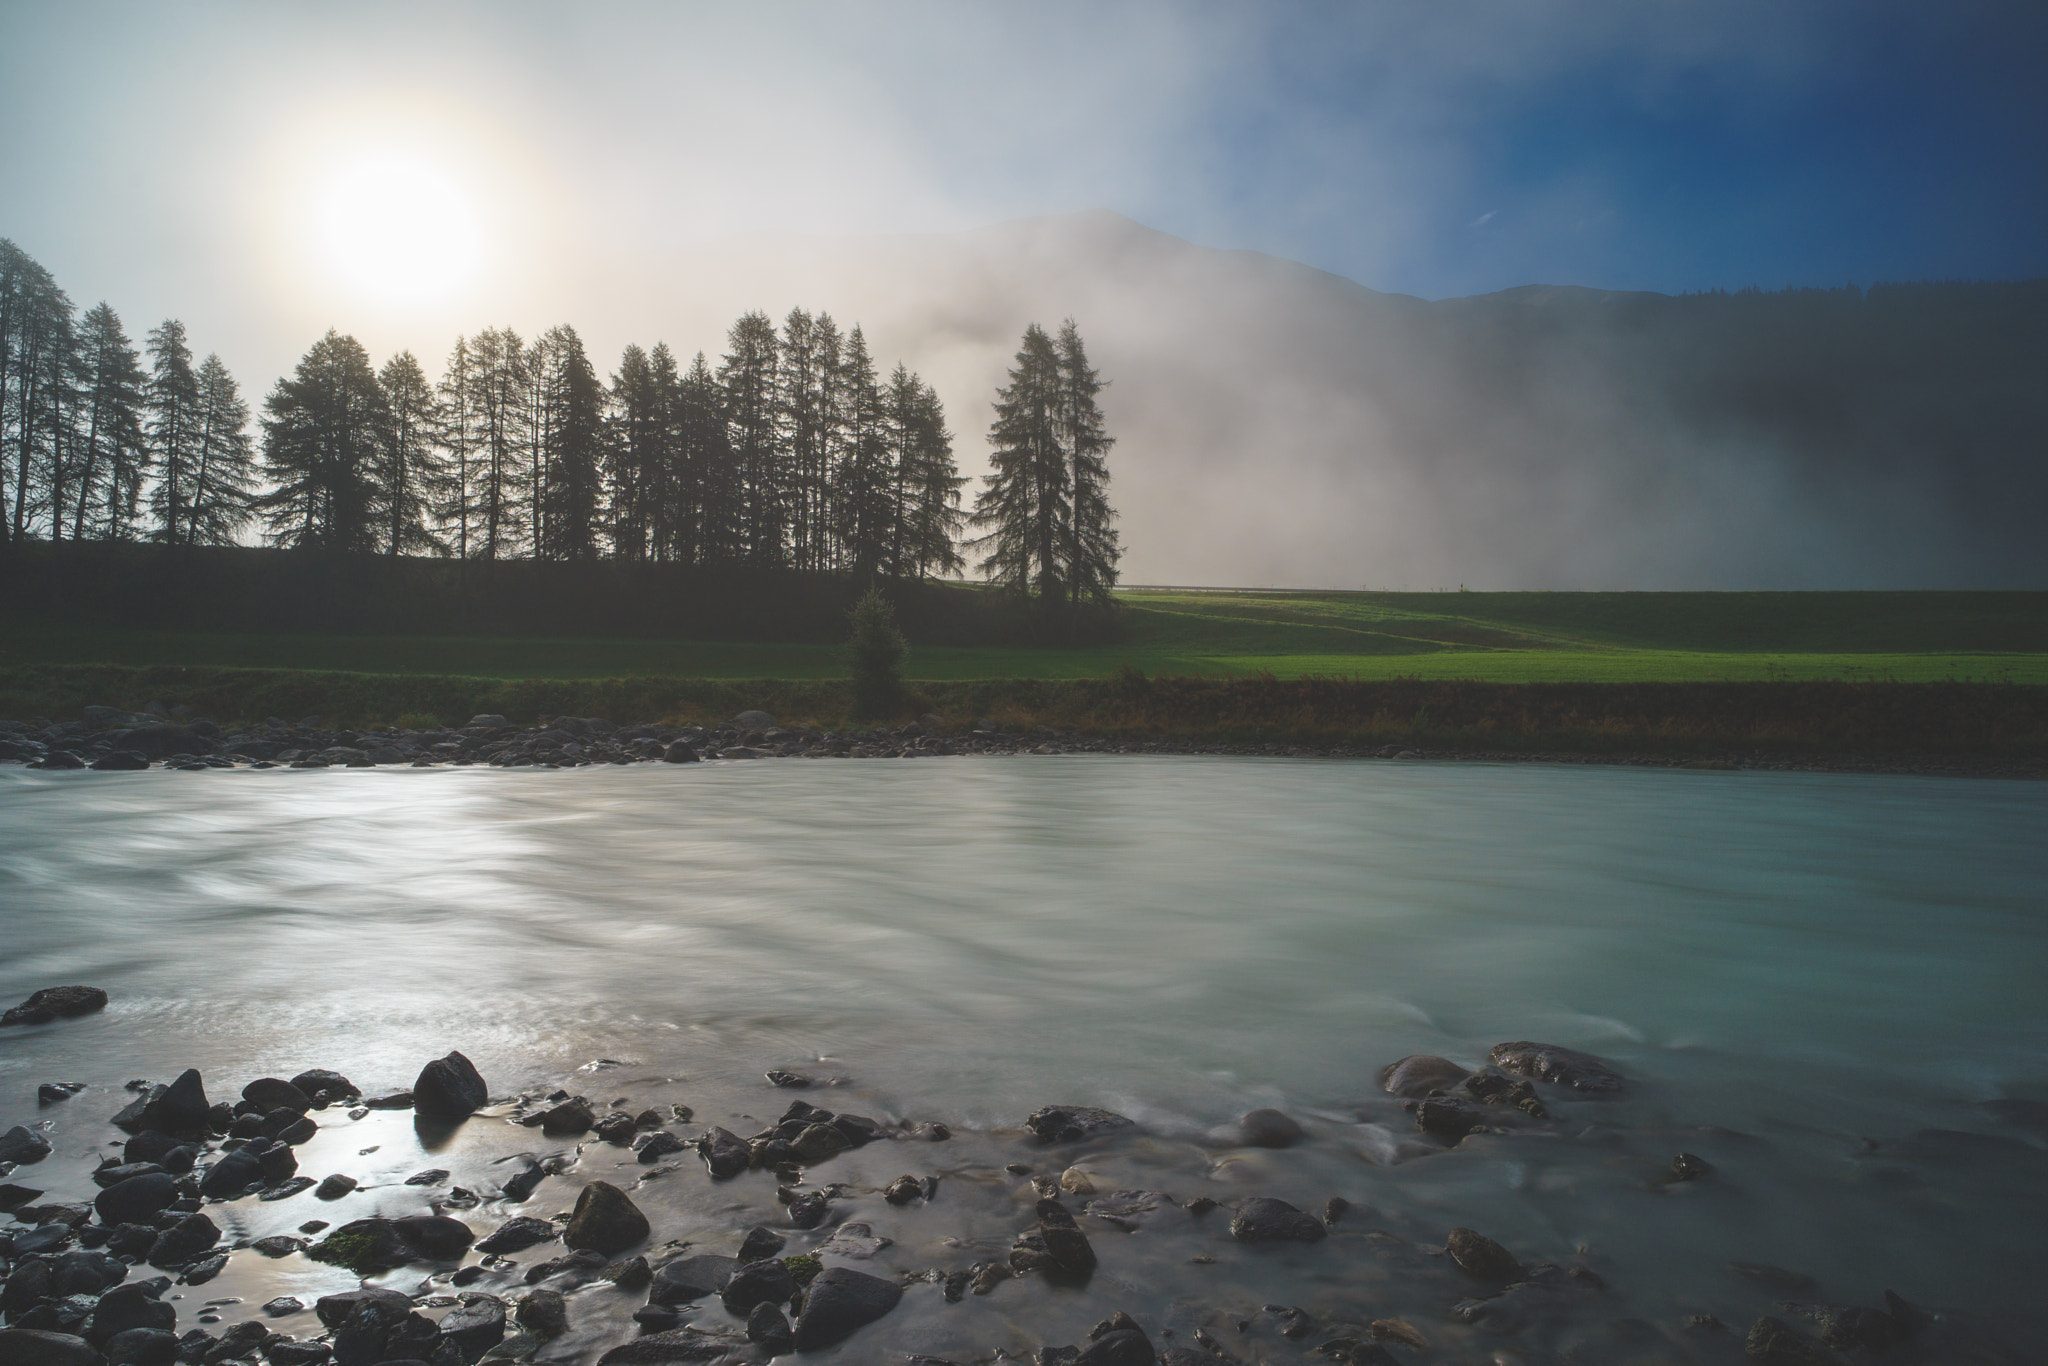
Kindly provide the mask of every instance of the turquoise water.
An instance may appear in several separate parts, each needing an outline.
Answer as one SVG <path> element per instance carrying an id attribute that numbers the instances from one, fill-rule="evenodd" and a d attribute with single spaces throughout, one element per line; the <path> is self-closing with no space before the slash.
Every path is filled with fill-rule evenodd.
<path id="1" fill-rule="evenodd" d="M 1668 1327 L 1684 1311 L 1751 1317 L 1773 1298 L 1725 1272 L 1728 1259 L 1796 1267 L 1838 1300 L 1868 1303 L 1883 1289 L 1963 1311 L 1996 1335 L 2036 1321 L 2032 1237 L 2015 1211 L 2041 1212 L 2041 1137 L 1980 1108 L 1998 1097 L 2048 1099 L 2048 785 L 1968 780 L 1549 767 L 1079 756 L 937 761 L 800 761 L 570 770 L 357 770 L 110 774 L 0 771 L 0 998 L 74 980 L 106 987 L 115 1002 L 102 1016 L 0 1037 L 0 1123 L 34 1116 L 35 1082 L 77 1078 L 96 1088 L 48 1120 L 83 1159 L 124 1080 L 199 1066 L 216 1085 L 335 1066 L 369 1090 L 406 1086 L 423 1059 L 459 1046 L 500 1092 L 573 1080 L 595 1058 L 619 1059 L 618 1076 L 738 1111 L 781 1105 L 758 1079 L 771 1066 L 845 1078 L 832 1107 L 1000 1131 L 1048 1101 L 1108 1105 L 1146 1124 L 1151 1175 L 1185 1198 L 1199 1183 L 1346 1196 L 1418 1243 L 1467 1222 L 1536 1257 L 1590 1256 L 1641 1299 L 1631 1314 Z M 1373 1085 L 1379 1066 L 1414 1051 L 1476 1064 L 1501 1039 L 1539 1039 L 1600 1053 L 1636 1083 L 1621 1105 L 1568 1107 L 1552 1129 L 1392 1164 L 1413 1126 Z M 1308 1119 L 1312 1141 L 1285 1154 L 1231 1152 L 1210 1131 L 1259 1104 Z M 1640 1175 L 1686 1146 L 1720 1168 L 1696 1190 L 1657 1193 Z M 1933 1128 L 2000 1138 L 1962 1162 L 1900 1140 Z"/>

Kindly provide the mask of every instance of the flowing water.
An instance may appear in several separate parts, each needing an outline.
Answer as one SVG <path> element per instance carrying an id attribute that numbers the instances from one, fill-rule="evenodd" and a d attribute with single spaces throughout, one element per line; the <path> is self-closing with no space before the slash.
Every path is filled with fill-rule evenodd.
<path id="1" fill-rule="evenodd" d="M 123 1082 L 199 1067 L 217 1100 L 254 1077 L 332 1066 L 372 1093 L 408 1086 L 423 1060 L 460 1047 L 501 1095 L 562 1085 L 601 1101 L 680 1102 L 744 1135 L 773 1122 L 790 1098 L 761 1075 L 785 1067 L 830 1083 L 804 1098 L 890 1122 L 944 1121 L 954 1141 L 875 1143 L 812 1171 L 849 1187 L 834 1212 L 894 1241 L 862 1268 L 894 1275 L 999 1260 L 1031 1216 L 1032 1187 L 1003 1163 L 1092 1167 L 1097 1186 L 1353 1205 L 1324 1244 L 1278 1251 L 1232 1244 L 1219 1214 L 1092 1229 L 1103 1271 L 1082 1291 L 1017 1280 L 953 1306 L 931 1287 L 847 1349 L 972 1357 L 1073 1340 L 1116 1307 L 1180 1336 L 1206 1323 L 1253 1359 L 1321 1360 L 1245 1318 L 1267 1301 L 1301 1305 L 1335 1333 L 1387 1315 L 1416 1323 L 1439 1360 L 1727 1360 L 1749 1319 L 1787 1300 L 1873 1304 L 1885 1288 L 2022 1354 L 2039 1339 L 2044 1108 L 1986 1102 L 2048 1102 L 2048 785 L 1974 780 L 1516 766 L 1080 756 L 585 768 L 0 774 L 0 998 L 79 981 L 112 993 L 102 1015 L 0 1034 L 0 1124 L 42 1123 L 58 1152 L 13 1176 L 62 1195 L 114 1141 Z M 238 1202 L 231 1232 L 250 1237 L 377 1210 L 415 1212 L 433 1192 L 395 1184 L 430 1161 L 488 1195 L 497 1156 L 545 1149 L 572 1163 L 525 1211 L 564 1209 L 583 1179 L 640 1180 L 631 1152 L 552 1140 L 486 1113 L 445 1139 L 385 1111 L 352 1122 L 335 1109 L 299 1155 L 305 1175 L 349 1170 L 366 1188 L 343 1202 Z M 1570 1045 L 1608 1058 L 1633 1084 L 1620 1102 L 1549 1095 L 1555 1117 L 1436 1152 L 1374 1078 L 1382 1064 L 1420 1051 L 1474 1066 L 1510 1038 Z M 1457 1224 L 1480 1228 L 1525 1259 L 1590 1266 L 1609 1287 L 1525 1325 L 1449 1312 L 1476 1290 L 1431 1252 Z M 714 1186 L 693 1161 L 636 1186 L 656 1235 L 729 1254 L 734 1230 L 780 1217 L 768 1175 Z M 1140 1137 L 1065 1152 L 1036 1149 L 1015 1128 L 1044 1103 L 1101 1105 L 1141 1121 Z M 266 1263 L 243 1254 L 210 1294 L 183 1290 L 187 1322 L 205 1298 L 319 1292 L 353 1281 L 299 1256 Z M 601 1281 L 571 1297 L 575 1330 L 542 1355 L 578 1360 L 632 1332 L 630 1299 Z M 1302 1119 L 1308 1141 L 1286 1152 L 1235 1147 L 1229 1123 L 1259 1105 Z M 942 1178 L 931 1205 L 886 1205 L 868 1189 L 906 1172 Z M 1731 1261 L 1785 1267 L 1818 1283 L 1794 1293 L 1729 1270 Z M 37 1082 L 85 1081 L 78 1098 L 37 1111 Z M 1713 1164 L 1696 1183 L 1664 1177 L 1679 1149 Z M 490 1199 L 464 1216 L 480 1230 L 518 1210 Z M 1719 1316 L 1733 1335 L 1683 1325 L 1695 1313 Z"/>

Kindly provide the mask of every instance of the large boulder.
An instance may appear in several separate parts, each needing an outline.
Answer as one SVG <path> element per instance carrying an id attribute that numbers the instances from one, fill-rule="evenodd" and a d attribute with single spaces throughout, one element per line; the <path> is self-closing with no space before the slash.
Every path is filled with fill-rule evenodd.
<path id="1" fill-rule="evenodd" d="M 649 1291 L 649 1299 L 652 1304 L 667 1306 L 682 1304 L 720 1292 L 743 1265 L 738 1259 L 712 1254 L 675 1259 L 655 1269 Z"/>
<path id="2" fill-rule="evenodd" d="M 745 1263 L 727 1280 L 720 1292 L 722 1302 L 727 1311 L 739 1317 L 747 1317 L 756 1306 L 762 1304 L 784 1304 L 790 1300 L 797 1288 L 793 1275 L 783 1262 L 770 1258 Z"/>
<path id="3" fill-rule="evenodd" d="M 290 1078 L 290 1084 L 317 1103 L 333 1103 L 358 1095 L 359 1091 L 346 1076 L 328 1069 L 310 1069 Z"/>
<path id="4" fill-rule="evenodd" d="M 443 1317 L 439 1325 L 442 1340 L 454 1343 L 466 1361 L 473 1361 L 504 1338 L 508 1311 L 504 1301 L 495 1296 L 484 1294 L 463 1295 L 460 1305 Z"/>
<path id="5" fill-rule="evenodd" d="M 20 1004 L 7 1010 L 0 1018 L 0 1026 L 47 1023 L 59 1018 L 71 1018 L 98 1011 L 106 1006 L 109 998 L 104 990 L 90 986 L 72 985 L 38 990 Z"/>
<path id="6" fill-rule="evenodd" d="M 177 1318 L 175 1306 L 160 1301 L 160 1283 L 144 1282 L 121 1284 L 101 1296 L 84 1330 L 88 1340 L 103 1345 L 119 1334 L 140 1329 L 175 1330 Z"/>
<path id="7" fill-rule="evenodd" d="M 1024 1125 L 1040 1143 L 1057 1144 L 1077 1142 L 1134 1127 L 1134 1120 L 1102 1109 L 1078 1106 L 1045 1106 L 1025 1119 Z"/>
<path id="8" fill-rule="evenodd" d="M 559 1236 L 559 1231 L 551 1222 L 527 1216 L 519 1216 L 510 1220 L 493 1232 L 478 1241 L 475 1246 L 479 1252 L 494 1255 L 508 1255 L 554 1239 Z"/>
<path id="9" fill-rule="evenodd" d="M 806 1289 L 803 1307 L 795 1326 L 795 1348 L 800 1352 L 816 1350 L 837 1343 L 865 1325 L 883 1317 L 895 1308 L 903 1295 L 900 1285 L 842 1267 L 830 1267 L 821 1272 Z"/>
<path id="10" fill-rule="evenodd" d="M 357 1306 L 364 1301 L 375 1300 L 394 1306 L 402 1313 L 410 1310 L 412 1301 L 404 1293 L 391 1289 L 372 1287 L 321 1296 L 315 1303 L 315 1313 L 324 1327 L 334 1329 L 344 1323 Z"/>
<path id="11" fill-rule="evenodd" d="M 392 1230 L 406 1246 L 422 1260 L 435 1261 L 459 1261 L 475 1239 L 474 1231 L 459 1220 L 445 1215 L 427 1214 L 399 1218 L 392 1221 Z"/>
<path id="12" fill-rule="evenodd" d="M 95 1199 L 95 1208 L 102 1222 L 108 1225 L 145 1222 L 168 1207 L 179 1198 L 176 1178 L 162 1171 L 134 1176 L 103 1189 Z"/>
<path id="13" fill-rule="evenodd" d="M 412 1089 L 413 1105 L 416 1114 L 429 1119 L 459 1122 L 488 1103 L 488 1088 L 473 1064 L 460 1051 L 452 1051 L 444 1057 L 430 1061 L 422 1069 Z"/>
<path id="14" fill-rule="evenodd" d="M 621 1190 L 607 1182 L 593 1181 L 584 1187 L 563 1237 L 565 1245 L 573 1249 L 586 1249 L 612 1255 L 643 1242 L 648 1237 L 650 1226 L 645 1216 Z"/>
<path id="15" fill-rule="evenodd" d="M 1379 1075 L 1379 1083 L 1386 1092 L 1406 1098 L 1418 1099 L 1431 1094 L 1447 1091 L 1463 1082 L 1469 1074 L 1466 1069 L 1448 1059 L 1433 1055 L 1409 1055 L 1383 1068 Z"/>
<path id="16" fill-rule="evenodd" d="M 259 1106 L 265 1114 L 280 1108 L 286 1108 L 304 1113 L 313 1107 L 312 1098 L 294 1083 L 278 1078 L 257 1078 L 242 1089 L 243 1099 Z"/>
<path id="17" fill-rule="evenodd" d="M 221 1231 L 204 1213 L 194 1212 L 186 1215 L 171 1227 L 160 1234 L 150 1248 L 146 1259 L 150 1265 L 167 1269 L 181 1267 L 201 1258 L 220 1241 Z"/>
<path id="18" fill-rule="evenodd" d="M 1625 1091 L 1626 1083 L 1622 1075 L 1601 1059 L 1585 1053 L 1555 1045 L 1525 1041 L 1512 1041 L 1496 1045 L 1490 1052 L 1490 1059 L 1505 1071 L 1568 1087 L 1587 1095 L 1618 1095 Z"/>
<path id="19" fill-rule="evenodd" d="M 140 1127 L 182 1136 L 203 1134 L 209 1129 L 212 1109 L 206 1096 L 201 1075 L 197 1069 L 187 1069 L 159 1093 L 154 1093 L 147 1104 Z"/>
<path id="20" fill-rule="evenodd" d="M 21 1328 L 0 1328 L 0 1366 L 101 1366 L 102 1357 L 85 1339 L 69 1334 Z"/>
<path id="21" fill-rule="evenodd" d="M 0 1161 L 22 1165 L 40 1161 L 51 1152 L 51 1144 L 40 1135 L 22 1126 L 15 1126 L 0 1136 Z"/>

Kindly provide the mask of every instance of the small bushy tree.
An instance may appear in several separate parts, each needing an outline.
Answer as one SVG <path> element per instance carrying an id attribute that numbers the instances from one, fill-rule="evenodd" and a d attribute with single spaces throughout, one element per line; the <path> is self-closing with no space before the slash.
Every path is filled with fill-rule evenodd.
<path id="1" fill-rule="evenodd" d="M 903 695 L 903 667 L 908 651 L 907 642 L 895 623 L 893 608 L 877 587 L 871 585 L 858 599 L 850 615 L 852 629 L 847 651 L 853 682 L 853 708 L 856 719 L 870 719 L 885 715 L 899 708 Z"/>

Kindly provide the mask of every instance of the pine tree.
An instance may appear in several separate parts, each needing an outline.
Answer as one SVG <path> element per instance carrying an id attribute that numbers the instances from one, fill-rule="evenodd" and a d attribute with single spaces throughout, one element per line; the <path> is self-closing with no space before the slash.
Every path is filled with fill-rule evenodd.
<path id="1" fill-rule="evenodd" d="M 776 388 L 780 347 L 772 324 L 764 313 L 750 312 L 737 321 L 728 334 L 728 350 L 717 376 L 723 392 L 722 408 L 737 476 L 733 540 L 739 557 L 756 566 L 774 567 L 786 564 L 785 489 L 778 457 Z"/>
<path id="2" fill-rule="evenodd" d="M 156 327 L 147 337 L 152 370 L 145 392 L 146 428 L 153 481 L 149 501 L 154 527 L 153 538 L 169 544 L 183 544 L 189 535 L 186 520 L 198 453 L 196 447 L 200 422 L 198 379 L 183 323 L 173 318 Z"/>
<path id="3" fill-rule="evenodd" d="M 248 407 L 239 394 L 238 386 L 217 354 L 209 354 L 197 372 L 198 395 L 190 489 L 181 500 L 186 510 L 185 545 L 226 545 L 234 543 L 236 533 L 249 520 L 255 476 Z"/>
<path id="4" fill-rule="evenodd" d="M 1070 607 L 1077 612 L 1082 606 L 1107 607 L 1112 601 L 1110 592 L 1116 581 L 1116 564 L 1121 554 L 1118 535 L 1111 524 L 1116 516 L 1107 499 L 1107 453 L 1115 439 L 1108 436 L 1096 397 L 1105 385 L 1089 362 L 1075 323 L 1070 317 L 1063 324 L 1057 340 L 1061 438 L 1069 459 L 1072 500 L 1065 554 Z"/>
<path id="5" fill-rule="evenodd" d="M 460 560 L 469 559 L 473 487 L 480 444 L 477 367 L 466 339 L 458 337 L 437 390 L 439 409 L 438 443 L 446 453 L 446 478 L 433 510 L 441 528 L 453 527 L 453 551 Z"/>
<path id="6" fill-rule="evenodd" d="M 888 429 L 896 475 L 896 540 L 893 556 L 897 574 L 914 577 L 957 574 L 966 564 L 957 544 L 966 517 L 960 508 L 961 488 L 969 481 L 958 473 L 942 406 L 935 391 L 900 363 L 892 376 L 888 397 Z"/>
<path id="7" fill-rule="evenodd" d="M 110 540 L 126 539 L 131 530 L 140 493 L 146 457 L 141 415 L 145 377 L 139 358 L 116 313 L 103 301 L 84 316 L 80 331 L 78 357 L 81 398 L 77 482 L 71 538 L 79 540 L 95 534 Z"/>
<path id="8" fill-rule="evenodd" d="M 744 557 L 747 508 L 741 466 L 731 438 L 736 426 L 728 423 L 726 388 L 711 370 L 703 352 L 697 352 L 690 368 L 673 388 L 670 425 L 673 436 L 674 479 L 686 493 L 678 506 L 673 557 L 685 563 L 720 566 L 738 565 Z"/>
<path id="9" fill-rule="evenodd" d="M 623 560 L 664 559 L 676 491 L 669 487 L 664 405 L 653 362 L 639 345 L 627 345 L 610 388 L 611 410 L 606 451 L 606 494 L 614 558 Z"/>
<path id="10" fill-rule="evenodd" d="M 528 424 L 525 397 L 528 387 L 526 352 L 516 332 L 508 328 L 483 331 L 471 340 L 469 351 L 475 370 L 474 398 L 478 439 L 474 493 L 470 503 L 476 527 L 468 539 L 470 556 L 493 560 L 515 554 L 525 528 L 521 495 L 527 483 L 521 455 L 527 443 Z"/>
<path id="11" fill-rule="evenodd" d="M 538 558 L 558 560 L 593 560 L 602 550 L 601 516 L 604 503 L 604 390 L 576 332 L 567 325 L 551 329 L 544 340 L 545 393 L 543 518 L 535 549 Z"/>
<path id="12" fill-rule="evenodd" d="M 385 404 L 375 479 L 378 491 L 378 514 L 385 553 L 391 557 L 406 553 L 445 553 L 446 548 L 428 525 L 434 507 L 444 502 L 453 484 L 439 445 L 443 424 L 438 397 L 415 356 L 407 349 L 388 361 L 377 375 Z"/>
<path id="13" fill-rule="evenodd" d="M 1061 442 L 1059 358 L 1050 338 L 1036 323 L 1027 328 L 1007 385 L 998 392 L 995 420 L 990 429 L 992 471 L 977 495 L 972 522 L 988 530 L 971 544 L 987 553 L 979 566 L 992 582 L 1007 591 L 1035 595 L 1043 607 L 1061 605 L 1065 599 L 1064 553 L 1071 510 L 1071 467 Z"/>
<path id="14" fill-rule="evenodd" d="M 877 587 L 871 584 L 860 596 L 850 614 L 851 631 L 847 650 L 853 688 L 853 715 L 860 720 L 888 715 L 903 703 L 903 664 L 908 652 L 906 641 L 895 623 L 893 608 Z"/>
<path id="15" fill-rule="evenodd" d="M 356 554 L 374 553 L 379 535 L 381 436 L 388 423 L 383 392 L 366 351 L 358 341 L 330 330 L 299 362 L 291 379 L 280 379 L 265 404 L 264 467 L 275 488 L 257 502 L 273 545 Z"/>

